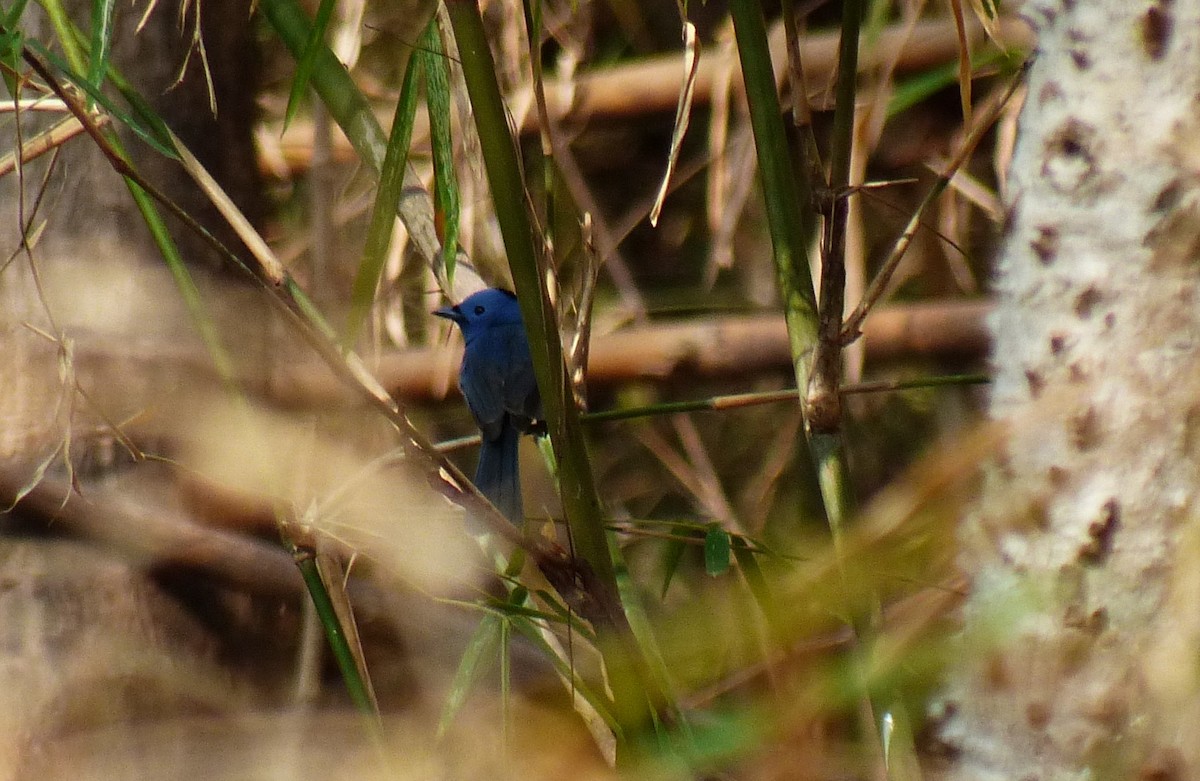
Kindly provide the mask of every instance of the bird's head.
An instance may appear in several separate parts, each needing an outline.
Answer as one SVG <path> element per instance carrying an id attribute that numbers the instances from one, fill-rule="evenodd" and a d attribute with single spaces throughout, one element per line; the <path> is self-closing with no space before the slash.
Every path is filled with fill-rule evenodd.
<path id="1" fill-rule="evenodd" d="M 496 288 L 489 288 L 477 292 L 469 296 L 457 305 L 440 308 L 432 313 L 450 320 L 458 324 L 467 339 L 491 326 L 506 324 L 518 324 L 522 322 L 519 304 L 515 294 Z"/>

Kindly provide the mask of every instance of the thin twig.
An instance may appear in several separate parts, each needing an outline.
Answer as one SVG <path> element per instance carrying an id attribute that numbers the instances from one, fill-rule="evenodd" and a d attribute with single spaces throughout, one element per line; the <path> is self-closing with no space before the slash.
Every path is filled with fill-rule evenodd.
<path id="1" fill-rule="evenodd" d="M 872 308 L 882 295 L 920 226 L 923 215 L 949 185 L 954 175 L 970 155 L 1023 82 L 1028 60 L 1014 77 L 1004 94 L 970 132 L 959 151 L 954 155 L 913 214 L 904 231 L 897 240 L 889 256 L 867 289 L 860 304 L 848 318 L 842 328 L 840 337 L 843 344 L 848 344 L 861 336 L 863 323 Z"/>
<path id="2" fill-rule="evenodd" d="M 33 138 L 23 142 L 20 146 L 20 164 L 27 163 L 74 138 L 86 130 L 74 116 L 69 116 L 56 123 Z M 0 177 L 17 169 L 19 164 L 17 160 L 17 150 L 0 157 Z M 101 125 L 108 120 L 101 117 L 98 121 Z"/>
<path id="3" fill-rule="evenodd" d="M 41 112 L 68 113 L 69 110 L 62 101 L 53 99 L 41 98 L 21 99 L 13 101 L 6 101 L 0 102 L 0 113 Z"/>
<path id="4" fill-rule="evenodd" d="M 824 169 L 812 122 L 812 107 L 808 99 L 808 91 L 799 38 L 798 15 L 794 0 L 782 0 L 782 23 L 784 28 L 792 110 L 792 122 L 803 135 L 798 149 L 801 155 L 801 168 L 815 185 L 824 180 Z"/>
<path id="5" fill-rule="evenodd" d="M 670 402 L 642 407 L 627 408 L 582 413 L 581 418 L 584 423 L 592 424 L 647 417 L 702 411 L 724 411 L 768 404 L 796 401 L 797 391 L 794 387 L 783 390 L 726 395 L 697 400 Z M 976 385 L 990 383 L 990 377 L 985 374 L 963 374 L 900 380 L 879 380 L 843 385 L 839 390 L 844 395 L 927 389 L 959 385 Z M 479 445 L 481 441 L 479 433 L 440 442 L 434 445 L 437 451 L 444 454 Z"/>

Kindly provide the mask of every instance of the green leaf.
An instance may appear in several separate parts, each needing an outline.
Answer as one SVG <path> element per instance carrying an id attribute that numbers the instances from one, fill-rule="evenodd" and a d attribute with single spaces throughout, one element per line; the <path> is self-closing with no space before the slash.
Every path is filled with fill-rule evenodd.
<path id="1" fill-rule="evenodd" d="M 435 209 L 441 223 L 442 258 L 448 280 L 452 283 L 457 250 L 461 204 L 454 165 L 451 129 L 451 99 L 448 67 L 435 18 L 426 28 L 414 57 L 424 63 L 427 110 L 429 118 L 432 155 L 434 168 L 434 189 Z"/>
<path id="2" fill-rule="evenodd" d="M 16 29 L 27 4 L 27 0 L 17 0 L 10 9 L 0 11 L 0 72 L 10 95 L 18 97 L 20 86 L 18 77 L 24 44 L 24 36 L 20 29 Z"/>
<path id="3" fill-rule="evenodd" d="M 0 12 L 0 23 L 6 31 L 11 31 L 16 32 L 12 29 L 16 27 L 27 5 L 28 0 L 17 0 L 10 9 Z"/>
<path id="4" fill-rule="evenodd" d="M 484 616 L 468 644 L 452 681 L 449 693 L 437 729 L 438 738 L 443 736 L 464 704 L 471 689 L 482 673 L 482 665 L 501 639 L 501 626 L 505 619 L 493 613 Z"/>
<path id="5" fill-rule="evenodd" d="M 505 568 L 504 575 L 510 578 L 515 578 L 519 576 L 524 567 L 526 558 L 524 549 L 518 548 L 513 551 Z"/>
<path id="6" fill-rule="evenodd" d="M 570 630 L 590 643 L 596 643 L 596 635 L 590 626 L 581 622 L 578 616 L 567 609 L 561 602 L 561 596 L 544 589 L 534 591 L 551 611 L 552 617 L 547 620 L 558 621 L 569 626 Z"/>
<path id="7" fill-rule="evenodd" d="M 148 126 L 134 116 L 122 110 L 110 99 L 86 79 L 75 72 L 59 57 L 35 40 L 30 39 L 27 44 L 37 54 L 55 66 L 66 79 L 82 90 L 114 118 L 126 126 L 140 138 L 157 151 L 170 159 L 178 160 L 178 156 L 171 143 L 161 137 L 161 131 L 156 127 Z"/>
<path id="8" fill-rule="evenodd" d="M 910 78 L 897 83 L 887 107 L 887 113 L 889 117 L 896 115 L 959 81 L 959 66 L 956 61 L 944 65 L 931 68 Z M 1009 52 L 995 49 L 989 49 L 974 54 L 972 58 L 972 70 L 979 69 L 1009 59 Z"/>
<path id="9" fill-rule="evenodd" d="M 284 119 L 284 128 L 287 128 L 298 110 L 300 101 L 307 90 L 318 56 L 326 50 L 324 39 L 335 4 L 335 0 L 322 0 L 304 48 L 297 60 L 297 67 L 290 91 Z"/>
<path id="10" fill-rule="evenodd" d="M 665 599 L 670 584 L 689 545 L 688 541 L 694 536 L 694 530 L 686 527 L 679 527 L 671 530 L 671 534 L 674 539 L 667 541 L 663 554 L 663 582 L 660 597 Z"/>
<path id="11" fill-rule="evenodd" d="M 88 82 L 96 88 L 100 87 L 107 71 L 112 35 L 112 24 L 114 5 L 114 0 L 93 0 L 90 57 L 87 78 Z"/>
<path id="12" fill-rule="evenodd" d="M 361 262 L 352 287 L 350 313 L 343 343 L 348 346 L 354 343 L 371 308 L 385 267 L 398 203 L 402 194 L 405 170 L 417 105 L 417 84 L 423 67 L 418 57 L 410 57 L 404 78 L 381 168 L 377 194 L 373 205 Z"/>
<path id="13" fill-rule="evenodd" d="M 515 605 L 524 605 L 529 595 L 528 589 L 524 586 L 518 584 L 512 591 L 509 596 L 508 603 Z"/>
<path id="14" fill-rule="evenodd" d="M 573 667 L 565 660 L 548 644 L 535 624 L 527 619 L 516 618 L 512 622 L 512 628 L 516 630 L 542 652 L 546 659 L 551 662 L 558 672 L 569 679 L 575 689 L 597 712 L 610 728 L 619 729 L 613 713 L 613 703 L 591 686 L 577 674 Z"/>
<path id="15" fill-rule="evenodd" d="M 704 542 L 704 553 L 705 569 L 707 574 L 714 577 L 725 574 L 729 569 L 731 558 L 731 541 L 729 533 L 718 524 L 712 523 L 707 526 Z"/>
<path id="16" fill-rule="evenodd" d="M 175 150 L 170 131 L 161 117 L 141 95 L 130 85 L 110 70 L 108 76 L 141 122 L 144 129 L 164 148 L 170 149 L 172 158 L 179 159 Z"/>
<path id="17" fill-rule="evenodd" d="M 489 598 L 484 604 L 487 609 L 502 617 L 509 618 L 520 616 L 552 623 L 563 622 L 560 616 L 552 612 L 547 612 L 530 606 L 509 601 Z"/>
<path id="18" fill-rule="evenodd" d="M 503 621 L 500 626 L 499 648 L 498 648 L 500 672 L 500 696 L 502 719 L 502 730 L 507 738 L 508 727 L 511 699 L 511 661 L 510 657 L 512 629 L 511 622 Z"/>
<path id="19" fill-rule="evenodd" d="M 773 621 L 777 613 L 763 573 L 755 554 L 744 538 L 738 537 L 733 539 L 733 552 L 741 572 L 746 581 L 752 595 L 769 622 Z"/>
<path id="20" fill-rule="evenodd" d="M 0 35 L 0 63 L 5 84 L 10 94 L 15 96 L 19 94 L 18 74 L 20 69 L 24 39 L 23 34 L 18 30 L 5 29 Z"/>

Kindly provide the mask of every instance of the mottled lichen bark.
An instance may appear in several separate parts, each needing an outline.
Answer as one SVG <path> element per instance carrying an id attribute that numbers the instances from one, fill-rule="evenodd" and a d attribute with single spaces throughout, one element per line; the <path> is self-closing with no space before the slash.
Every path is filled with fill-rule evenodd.
<path id="1" fill-rule="evenodd" d="M 1008 424 L 1009 436 L 988 469 L 981 505 L 962 527 L 962 564 L 974 582 L 965 613 L 962 660 L 945 693 L 942 732 L 961 779 L 1193 778 L 1200 772 L 1198 673 L 1200 538 L 1196 499 L 1200 486 L 1200 111 L 1200 7 L 1194 2 L 1107 0 L 1024 3 L 1019 10 L 1035 27 L 1039 40 L 1010 175 L 1008 235 L 995 280 L 993 417 Z"/>

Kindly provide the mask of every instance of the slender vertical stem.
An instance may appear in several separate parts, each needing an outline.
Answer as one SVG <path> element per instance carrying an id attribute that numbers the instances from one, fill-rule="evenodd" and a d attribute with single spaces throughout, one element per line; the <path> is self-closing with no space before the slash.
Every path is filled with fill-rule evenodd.
<path id="1" fill-rule="evenodd" d="M 801 171 L 815 186 L 824 181 L 824 171 L 812 121 L 812 110 L 808 100 L 806 79 L 800 49 L 795 0 L 782 0 L 781 9 L 785 38 L 792 107 L 792 121 L 800 135 L 798 147 L 800 155 Z"/>
<path id="2" fill-rule="evenodd" d="M 833 435 L 839 430 L 841 421 L 840 383 L 842 346 L 841 331 L 846 279 L 845 258 L 846 229 L 849 209 L 849 179 L 854 141 L 854 126 L 857 78 L 858 43 L 862 20 L 862 0 L 845 0 L 843 12 L 830 168 L 829 190 L 832 197 L 823 235 L 819 316 L 819 337 L 811 379 L 805 395 L 806 418 L 812 432 Z"/>
<path id="3" fill-rule="evenodd" d="M 378 709 L 370 683 L 362 675 L 346 632 L 338 616 L 332 600 L 319 571 L 314 550 L 289 538 L 285 540 L 301 574 L 347 688 L 348 693 L 357 710 L 369 717 L 373 728 L 378 729 Z"/>
<path id="4" fill-rule="evenodd" d="M 583 522 L 600 516 L 590 471 L 584 453 L 576 453 L 568 445 L 567 428 L 577 422 L 577 415 L 564 396 L 565 372 L 556 320 L 542 289 L 542 266 L 535 243 L 533 224 L 524 198 L 525 184 L 520 160 L 507 121 L 507 114 L 494 75 L 494 67 L 475 0 L 451 0 L 447 5 L 463 65 L 497 217 L 530 340 L 532 359 L 561 472 L 575 483 L 564 485 L 564 503 L 577 552 L 594 567 L 598 576 L 610 581 L 611 565 L 601 525 Z"/>
<path id="5" fill-rule="evenodd" d="M 746 90 L 758 157 L 759 169 L 778 280 L 784 307 L 795 374 L 799 388 L 807 388 L 813 350 L 817 341 L 816 299 L 809 271 L 806 244 L 812 219 L 800 209 L 809 199 L 808 181 L 797 177 L 789 152 L 767 44 L 765 20 L 757 0 L 731 0 L 730 6 Z"/>
<path id="6" fill-rule="evenodd" d="M 819 333 L 817 308 L 807 261 L 806 241 L 811 218 L 801 207 L 809 203 L 809 183 L 797 176 L 791 161 L 766 39 L 765 20 L 757 0 L 731 0 L 730 6 L 747 93 L 779 285 L 783 300 L 797 386 L 802 399 L 808 387 Z M 839 538 L 850 507 L 843 448 L 838 436 L 807 425 L 810 453 L 818 475 L 826 515 L 835 538 Z"/>
<path id="7" fill-rule="evenodd" d="M 844 4 L 839 51 L 838 74 L 830 163 L 830 184 L 833 189 L 848 187 L 851 164 L 857 85 L 857 71 L 859 40 L 862 21 L 862 0 L 846 0 Z"/>
<path id="8" fill-rule="evenodd" d="M 809 275 L 801 262 L 805 255 L 800 216 L 800 191 L 790 158 L 766 40 L 765 22 L 757 0 L 731 0 L 730 5 L 746 88 L 780 287 L 783 297 L 799 394 L 809 392 L 814 369 L 813 352 L 828 344 L 818 345 L 818 337 L 835 344 L 840 338 L 844 270 L 823 277 L 822 314 L 835 317 L 831 325 L 819 319 Z M 844 448 L 836 427 L 827 428 L 808 419 L 815 407 L 805 402 L 804 409 L 810 454 L 816 470 L 825 511 L 839 558 L 843 549 L 845 522 L 851 510 Z M 861 20 L 861 7 L 848 11 L 842 35 L 852 35 L 853 41 L 843 38 L 842 65 L 839 82 L 838 126 L 843 132 L 833 149 L 833 193 L 844 191 L 848 177 L 853 124 L 853 89 L 845 83 L 854 81 L 857 58 L 857 35 Z M 833 374 L 834 409 L 841 407 L 836 398 L 838 374 Z M 842 226 L 837 232 L 844 234 L 845 204 L 842 200 Z M 862 632 L 855 621 L 855 634 Z"/>
<path id="9" fill-rule="evenodd" d="M 627 741 L 650 723 L 650 701 L 667 706 L 669 699 L 648 672 L 648 665 L 637 647 L 619 595 L 616 571 L 589 462 L 579 411 L 573 402 L 555 315 L 548 296 L 544 265 L 540 260 L 525 192 L 523 171 L 495 75 L 495 69 L 476 0 L 447 0 L 446 5 L 461 58 L 493 200 L 531 346 L 531 354 L 556 459 L 563 506 L 574 550 L 584 565 L 576 575 L 585 581 L 592 601 L 587 618 L 595 625 L 615 698 L 616 714 Z"/>

